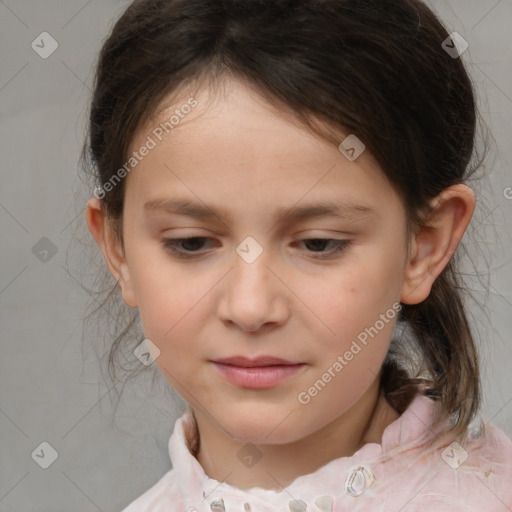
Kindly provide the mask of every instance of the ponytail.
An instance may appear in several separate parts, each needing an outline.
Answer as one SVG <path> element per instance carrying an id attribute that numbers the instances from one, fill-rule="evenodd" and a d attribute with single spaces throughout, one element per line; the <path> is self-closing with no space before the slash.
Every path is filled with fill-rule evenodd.
<path id="1" fill-rule="evenodd" d="M 477 351 L 466 314 L 461 294 L 461 289 L 455 268 L 455 263 L 453 259 L 435 281 L 429 297 L 420 304 L 412 305 L 403 304 L 399 321 L 408 327 L 420 353 L 420 359 L 424 365 L 415 377 L 399 362 L 405 358 L 403 345 L 399 350 L 393 343 L 382 370 L 381 379 L 382 386 L 390 403 L 400 414 L 404 411 L 418 392 L 421 383 L 428 382 L 427 394 L 442 403 L 442 410 L 453 416 L 453 430 L 459 433 L 466 429 L 480 406 L 480 387 L 479 368 Z M 426 371 L 430 377 L 426 380 L 419 377 L 421 371 Z"/>

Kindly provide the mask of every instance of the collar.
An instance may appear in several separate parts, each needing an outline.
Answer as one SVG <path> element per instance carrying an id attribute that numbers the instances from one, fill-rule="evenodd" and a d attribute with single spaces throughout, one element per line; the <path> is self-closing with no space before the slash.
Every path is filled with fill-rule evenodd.
<path id="1" fill-rule="evenodd" d="M 194 417 L 190 406 L 176 422 L 173 433 L 169 441 L 169 452 L 177 486 L 180 490 L 187 505 L 195 505 L 198 510 L 226 511 L 235 510 L 253 511 L 280 510 L 304 510 L 305 503 L 314 503 L 322 510 L 331 510 L 329 503 L 335 498 L 342 495 L 358 496 L 374 483 L 375 479 L 384 478 L 386 460 L 399 458 L 402 453 L 425 445 L 436 411 L 436 403 L 423 394 L 418 394 L 404 413 L 384 430 L 381 443 L 367 443 L 351 456 L 334 459 L 312 473 L 297 477 L 289 486 L 279 491 L 263 489 L 259 487 L 243 490 L 211 478 L 206 474 L 191 450 L 197 441 Z M 205 500 L 210 507 L 204 507 Z"/>

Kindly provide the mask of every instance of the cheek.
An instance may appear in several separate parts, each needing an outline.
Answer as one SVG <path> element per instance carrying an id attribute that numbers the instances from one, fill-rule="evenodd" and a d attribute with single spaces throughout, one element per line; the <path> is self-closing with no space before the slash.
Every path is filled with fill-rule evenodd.
<path id="1" fill-rule="evenodd" d="M 193 337 L 201 322 L 200 313 L 204 310 L 208 292 L 211 287 L 205 279 L 199 280 L 197 276 L 193 276 L 184 266 L 170 264 L 168 259 L 163 258 L 159 253 L 153 256 L 148 252 L 133 253 L 131 261 L 131 273 L 132 283 L 138 302 L 138 307 L 144 329 L 144 334 L 157 345 L 163 354 L 171 344 L 177 348 L 189 337 Z"/>
<path id="2" fill-rule="evenodd" d="M 393 306 L 399 299 L 402 280 L 401 272 L 388 254 L 387 258 L 372 258 L 368 260 L 360 259 L 351 265 L 343 266 L 337 271 L 330 272 L 324 279 L 316 279 L 314 283 L 305 280 L 297 293 L 312 313 L 312 317 L 319 326 L 314 330 L 329 343 L 344 345 L 353 339 L 366 328 L 373 326 L 380 319 L 382 315 L 388 313 L 386 321 L 395 316 Z M 384 328 L 379 321 L 379 327 L 391 336 L 392 330 L 387 329 L 388 322 Z"/>
<path id="3" fill-rule="evenodd" d="M 179 287 L 161 287 L 151 290 L 140 299 L 139 308 L 146 338 L 150 339 L 159 349 L 159 356 L 154 360 L 159 370 L 169 383 L 187 400 L 194 398 L 187 395 L 187 390 L 190 386 L 191 377 L 195 382 L 207 354 L 204 337 L 201 337 L 201 326 L 206 321 L 202 312 L 205 306 L 207 298 L 200 302 L 199 292 L 182 291 Z"/>

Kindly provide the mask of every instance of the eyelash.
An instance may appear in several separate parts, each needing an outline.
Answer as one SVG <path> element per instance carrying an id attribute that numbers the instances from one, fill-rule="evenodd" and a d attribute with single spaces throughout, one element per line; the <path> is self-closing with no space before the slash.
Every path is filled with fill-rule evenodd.
<path id="1" fill-rule="evenodd" d="M 174 239 L 166 238 L 162 240 L 162 245 L 166 251 L 181 258 L 188 259 L 195 257 L 200 256 L 200 253 L 189 252 L 176 249 L 176 246 L 183 242 L 194 240 L 208 240 L 208 237 L 190 237 L 188 238 L 178 238 Z M 311 238 L 302 240 L 301 242 L 321 241 L 326 242 L 334 242 L 334 249 L 330 251 L 324 251 L 323 253 L 327 256 L 313 256 L 318 259 L 326 259 L 335 255 L 343 251 L 350 245 L 351 241 L 349 240 L 344 240 L 321 238 Z M 323 254 L 320 252 L 310 251 L 314 254 Z"/>

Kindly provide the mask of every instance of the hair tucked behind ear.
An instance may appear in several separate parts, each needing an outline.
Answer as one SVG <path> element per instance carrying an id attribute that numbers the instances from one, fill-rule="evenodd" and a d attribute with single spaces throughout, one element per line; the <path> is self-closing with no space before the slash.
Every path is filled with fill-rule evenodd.
<path id="1" fill-rule="evenodd" d="M 433 199 L 448 187 L 466 181 L 482 162 L 470 168 L 474 147 L 477 113 L 472 84 L 461 58 L 454 58 L 442 48 L 451 35 L 432 11 L 419 0 L 135 0 L 117 22 L 101 51 L 96 75 L 90 116 L 88 145 L 84 148 L 84 161 L 89 160 L 96 186 L 108 182 L 127 160 L 130 145 L 137 130 L 158 111 L 164 100 L 189 97 L 202 88 L 214 89 L 227 78 L 237 78 L 286 115 L 291 114 L 305 126 L 338 147 L 341 134 L 354 134 L 363 142 L 403 201 L 411 230 L 421 224 L 421 214 Z M 415 341 L 415 352 L 432 378 L 430 395 L 438 397 L 443 414 L 455 416 L 454 429 L 465 429 L 479 404 L 479 374 L 475 345 L 463 305 L 463 290 L 459 285 L 456 258 L 437 279 L 428 298 L 421 305 L 403 305 L 399 324 L 407 326 L 407 336 L 394 340 L 382 373 L 382 384 L 391 403 L 402 412 L 417 392 L 420 373 L 404 365 L 410 351 L 410 341 Z M 122 241 L 123 180 L 102 198 L 102 205 Z M 114 371 L 117 354 L 126 345 L 127 360 L 134 361 L 133 346 L 121 342 L 129 336 L 120 327 L 108 359 Z M 111 309 L 117 306 L 106 301 L 120 296 L 110 294 L 102 305 Z"/>

